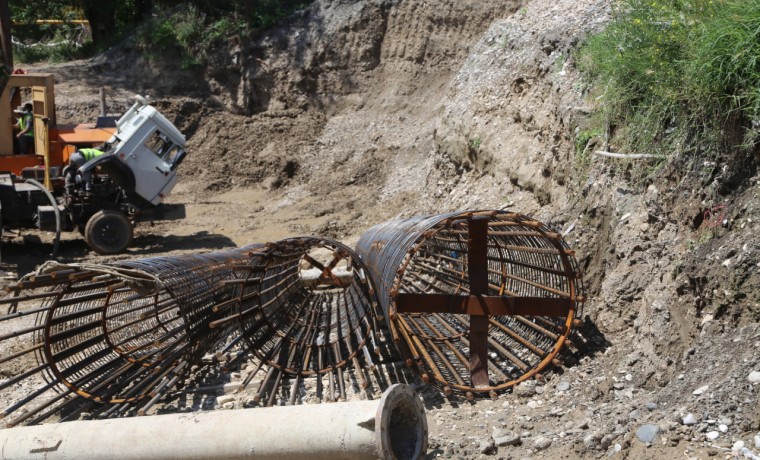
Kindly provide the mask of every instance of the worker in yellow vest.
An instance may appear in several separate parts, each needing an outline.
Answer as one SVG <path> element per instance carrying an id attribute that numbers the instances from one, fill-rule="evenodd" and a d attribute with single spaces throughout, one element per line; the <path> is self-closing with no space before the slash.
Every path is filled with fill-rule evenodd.
<path id="1" fill-rule="evenodd" d="M 75 183 L 77 171 L 87 162 L 104 154 L 104 152 L 95 148 L 83 148 L 72 153 L 69 159 L 69 165 L 65 173 L 65 184 L 67 188 L 73 188 Z M 85 185 L 85 193 L 90 194 L 92 190 L 92 169 L 82 174 L 82 180 Z"/>
<path id="2" fill-rule="evenodd" d="M 29 153 L 30 148 L 34 145 L 33 115 L 32 111 L 33 107 L 31 103 L 25 103 L 15 126 L 18 130 L 16 136 L 18 141 L 19 149 L 18 153 L 23 155 Z"/>

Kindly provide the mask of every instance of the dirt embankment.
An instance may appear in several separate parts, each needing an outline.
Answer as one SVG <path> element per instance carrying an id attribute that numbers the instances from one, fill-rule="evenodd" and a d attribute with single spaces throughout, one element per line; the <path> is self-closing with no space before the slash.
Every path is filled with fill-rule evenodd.
<path id="1" fill-rule="evenodd" d="M 608 455 L 632 458 L 705 457 L 730 452 L 741 441 L 760 455 L 751 443 L 760 430 L 759 385 L 748 378 L 760 369 L 760 228 L 758 152 L 740 158 L 718 153 L 713 159 L 676 155 L 660 166 L 592 157 L 589 167 L 577 168 L 574 139 L 596 101 L 588 100 L 573 61 L 573 51 L 588 33 L 599 30 L 609 18 L 608 3 L 600 0 L 511 2 L 335 1 L 322 0 L 253 43 L 229 43 L 202 79 L 187 73 L 176 64 L 147 61 L 134 47 L 88 62 L 57 67 L 59 110 L 70 120 L 97 109 L 89 101 L 97 86 L 108 86 L 115 106 L 126 106 L 129 93 L 149 90 L 160 108 L 171 115 L 190 138 L 181 180 L 171 200 L 188 204 L 188 220 L 142 229 L 127 257 L 211 249 L 315 232 L 352 243 L 367 227 L 390 218 L 470 208 L 509 208 L 534 216 L 564 232 L 583 263 L 590 301 L 586 307 L 587 323 L 562 368 L 500 400 L 460 405 L 430 405 L 432 455 L 475 458 L 487 453 L 506 458 L 593 458 Z M 518 440 L 495 448 L 491 439 L 507 432 Z M 642 427 L 656 434 L 648 445 L 637 432 Z M 88 258 L 82 249 L 70 258 Z M 691 413 L 695 424 L 682 422 Z"/>

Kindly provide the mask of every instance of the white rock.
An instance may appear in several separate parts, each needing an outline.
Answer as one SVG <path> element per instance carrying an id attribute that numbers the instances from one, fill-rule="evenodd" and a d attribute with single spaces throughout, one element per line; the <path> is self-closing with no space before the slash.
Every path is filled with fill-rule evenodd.
<path id="1" fill-rule="evenodd" d="M 640 441 L 644 443 L 652 443 L 656 440 L 659 435 L 661 430 L 658 426 L 654 425 L 643 425 L 637 429 L 635 434 Z"/>
<path id="2" fill-rule="evenodd" d="M 556 389 L 558 391 L 566 391 L 570 389 L 570 383 L 564 380 L 557 384 Z"/>
<path id="3" fill-rule="evenodd" d="M 745 446 L 745 445 L 744 441 L 739 440 L 734 443 L 732 447 L 733 450 L 740 450 L 744 448 Z"/>
<path id="4" fill-rule="evenodd" d="M 719 437 L 720 433 L 717 431 L 711 431 L 706 433 L 706 437 L 710 440 L 715 440 Z"/>
<path id="5" fill-rule="evenodd" d="M 701 325 L 704 325 L 714 319 L 714 316 L 711 314 L 707 314 L 702 318 L 701 323 Z"/>
<path id="6" fill-rule="evenodd" d="M 690 413 L 683 417 L 682 422 L 685 425 L 696 425 L 697 421 L 696 417 L 691 413 Z"/>
<path id="7" fill-rule="evenodd" d="M 719 431 L 723 432 L 721 433 L 726 433 L 728 429 L 728 426 L 724 424 L 719 424 L 718 429 L 719 427 Z"/>
<path id="8" fill-rule="evenodd" d="M 760 435 L 756 435 L 755 437 L 754 435 L 754 444 L 756 449 L 760 449 Z"/>
<path id="9" fill-rule="evenodd" d="M 760 371 L 753 371 L 748 375 L 748 379 L 750 383 L 760 383 Z"/>
<path id="10" fill-rule="evenodd" d="M 709 385 L 705 385 L 703 386 L 698 388 L 694 390 L 692 394 L 695 395 L 702 395 L 709 387 Z"/>
<path id="11" fill-rule="evenodd" d="M 549 438 L 543 436 L 539 436 L 534 440 L 533 445 L 536 450 L 543 450 L 551 446 L 552 442 L 553 441 Z"/>

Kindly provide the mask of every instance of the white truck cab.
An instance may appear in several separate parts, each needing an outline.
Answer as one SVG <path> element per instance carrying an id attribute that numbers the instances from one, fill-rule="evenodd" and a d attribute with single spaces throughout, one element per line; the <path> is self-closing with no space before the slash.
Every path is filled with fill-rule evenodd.
<path id="1" fill-rule="evenodd" d="M 116 122 L 117 130 L 108 142 L 111 147 L 108 152 L 120 159 L 133 173 L 135 181 L 134 193 L 154 205 L 159 204 L 164 196 L 172 190 L 177 181 L 176 170 L 186 154 L 185 149 L 186 140 L 184 135 L 169 121 L 141 96 L 136 96 L 137 102 Z"/>
<path id="2" fill-rule="evenodd" d="M 67 188 L 61 207 L 66 217 L 66 227 L 75 226 L 82 230 L 89 246 L 100 254 L 112 254 L 124 250 L 132 240 L 134 222 L 149 220 L 164 220 L 184 218 L 184 205 L 167 205 L 160 202 L 172 190 L 177 181 L 177 169 L 185 156 L 186 138 L 181 132 L 142 97 L 136 96 L 137 101 L 116 123 L 116 131 L 106 143 L 104 154 L 92 158 L 76 170 L 76 185 Z M 46 211 L 41 209 L 38 214 L 44 216 Z M 81 184 L 91 185 L 82 190 Z"/>

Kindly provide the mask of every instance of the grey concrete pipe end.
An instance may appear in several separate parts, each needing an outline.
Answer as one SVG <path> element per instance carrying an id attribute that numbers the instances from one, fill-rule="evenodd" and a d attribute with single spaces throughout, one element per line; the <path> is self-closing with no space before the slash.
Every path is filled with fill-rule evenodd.
<path id="1" fill-rule="evenodd" d="M 387 460 L 414 460 L 424 458 L 427 450 L 428 436 L 427 422 L 424 407 L 420 399 L 410 386 L 402 384 L 394 384 L 385 391 L 378 406 L 375 421 L 375 428 L 377 447 L 381 458 Z"/>

